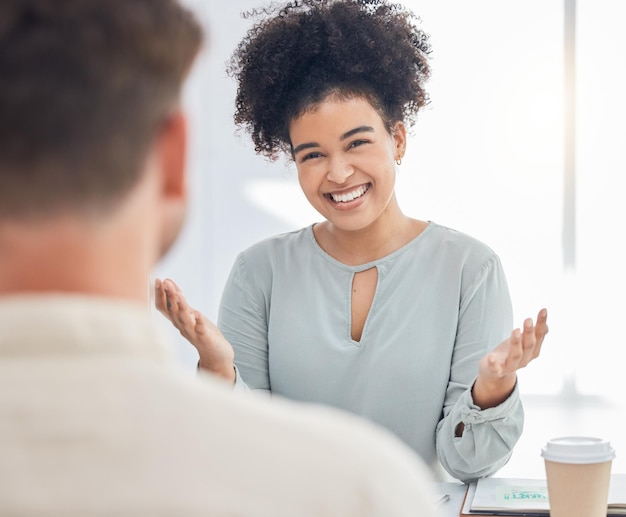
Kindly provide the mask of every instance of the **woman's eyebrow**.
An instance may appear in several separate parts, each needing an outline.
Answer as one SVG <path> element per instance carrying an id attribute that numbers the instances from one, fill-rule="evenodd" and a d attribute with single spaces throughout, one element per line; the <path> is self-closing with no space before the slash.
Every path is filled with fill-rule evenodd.
<path id="1" fill-rule="evenodd" d="M 305 149 L 317 147 L 319 147 L 319 144 L 314 142 L 309 142 L 311 143 L 304 143 L 299 145 L 293 149 L 293 153 L 294 155 L 301 151 Z"/>
<path id="2" fill-rule="evenodd" d="M 359 126 L 344 133 L 340 138 L 342 141 L 358 133 L 365 132 L 374 132 L 374 128 L 370 126 Z M 294 155 L 298 153 L 303 150 L 316 147 L 319 147 L 319 144 L 315 142 L 311 142 L 307 143 L 304 143 L 297 146 L 292 150 Z"/>
<path id="3" fill-rule="evenodd" d="M 350 130 L 343 134 L 339 139 L 344 140 L 354 135 L 355 134 L 362 132 L 374 132 L 374 128 L 370 126 L 360 126 L 358 127 Z"/>

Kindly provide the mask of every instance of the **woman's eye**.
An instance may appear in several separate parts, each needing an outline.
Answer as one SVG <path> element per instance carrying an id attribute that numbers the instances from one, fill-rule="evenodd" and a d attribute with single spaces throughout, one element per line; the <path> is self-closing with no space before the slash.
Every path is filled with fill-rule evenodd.
<path id="1" fill-rule="evenodd" d="M 351 148 L 353 148 L 358 147 L 367 143 L 369 142 L 366 140 L 356 140 L 352 142 L 351 142 L 348 147 Z"/>
<path id="2" fill-rule="evenodd" d="M 301 160 L 302 162 L 319 157 L 322 154 L 319 152 L 311 152 L 304 155 Z"/>

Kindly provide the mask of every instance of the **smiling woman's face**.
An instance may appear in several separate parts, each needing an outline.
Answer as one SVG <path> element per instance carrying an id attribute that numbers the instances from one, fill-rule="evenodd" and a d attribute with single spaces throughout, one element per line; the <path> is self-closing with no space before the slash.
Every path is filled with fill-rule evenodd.
<path id="1" fill-rule="evenodd" d="M 394 193 L 396 174 L 394 161 L 404 155 L 406 141 L 406 131 L 403 122 L 397 122 L 390 134 L 378 112 L 366 99 L 359 97 L 344 99 L 334 96 L 329 97 L 290 123 L 290 136 L 300 184 L 305 195 L 313 207 L 327 220 L 339 229 L 350 231 L 365 229 L 377 222 L 396 202 Z"/>

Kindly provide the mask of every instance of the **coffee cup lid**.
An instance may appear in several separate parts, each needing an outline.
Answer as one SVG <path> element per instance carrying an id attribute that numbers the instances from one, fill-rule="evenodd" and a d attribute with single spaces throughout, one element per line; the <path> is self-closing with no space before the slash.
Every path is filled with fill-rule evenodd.
<path id="1" fill-rule="evenodd" d="M 549 461 L 564 463 L 586 464 L 593 463 L 600 463 L 611 460 L 615 457 L 615 452 L 608 441 L 600 438 L 580 436 L 563 437 L 555 438 L 548 441 L 541 454 L 543 458 Z"/>

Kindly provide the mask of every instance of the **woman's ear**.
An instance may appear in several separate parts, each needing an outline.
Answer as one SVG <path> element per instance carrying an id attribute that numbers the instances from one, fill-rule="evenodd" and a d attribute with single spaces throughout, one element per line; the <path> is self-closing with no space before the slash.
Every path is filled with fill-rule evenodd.
<path id="1" fill-rule="evenodd" d="M 392 128 L 392 136 L 395 148 L 394 149 L 394 160 L 397 161 L 402 159 L 406 151 L 407 133 L 405 124 L 401 121 L 397 121 Z"/>

